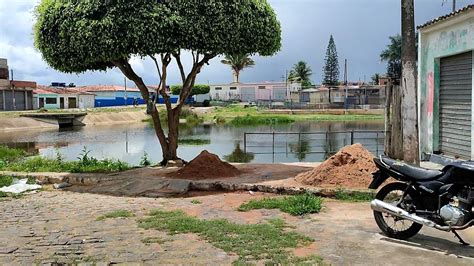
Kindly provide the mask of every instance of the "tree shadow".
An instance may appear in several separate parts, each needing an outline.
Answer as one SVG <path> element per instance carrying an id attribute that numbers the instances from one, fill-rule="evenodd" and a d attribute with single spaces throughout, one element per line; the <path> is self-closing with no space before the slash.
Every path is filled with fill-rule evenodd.
<path id="1" fill-rule="evenodd" d="M 227 162 L 234 163 L 247 163 L 251 162 L 254 158 L 255 157 L 253 153 L 244 152 L 241 148 L 239 142 L 235 142 L 235 147 L 232 153 L 228 155 L 225 155 L 224 158 Z"/>

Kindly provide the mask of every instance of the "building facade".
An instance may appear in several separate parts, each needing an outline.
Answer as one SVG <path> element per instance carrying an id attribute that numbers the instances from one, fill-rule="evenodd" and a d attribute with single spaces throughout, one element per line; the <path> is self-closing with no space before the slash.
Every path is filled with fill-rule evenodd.
<path id="1" fill-rule="evenodd" d="M 33 109 L 33 91 L 37 86 L 36 82 L 25 81 L 11 80 L 9 78 L 9 71 L 7 59 L 0 59 L 0 111 L 16 111 L 29 110 Z"/>
<path id="2" fill-rule="evenodd" d="M 301 90 L 301 85 L 298 83 L 276 82 L 265 82 L 261 83 L 236 83 L 217 85 L 210 85 L 210 97 L 212 100 L 225 101 L 233 101 L 252 102 L 263 101 L 284 102 L 290 100 L 290 91 L 297 91 Z"/>
<path id="3" fill-rule="evenodd" d="M 34 96 L 33 101 L 34 105 L 34 109 L 38 109 L 43 108 L 48 110 L 57 109 L 72 109 L 79 108 L 83 109 L 88 108 L 93 108 L 95 104 L 95 96 L 93 93 L 85 92 L 73 87 L 51 87 L 41 86 L 34 91 Z"/>
<path id="4" fill-rule="evenodd" d="M 448 156 L 469 159 L 474 159 L 474 148 L 472 142 L 474 129 L 473 118 L 473 64 L 474 34 L 474 5 L 471 5 L 450 14 L 431 21 L 419 27 L 418 103 L 420 149 L 421 153 L 440 153 Z"/>

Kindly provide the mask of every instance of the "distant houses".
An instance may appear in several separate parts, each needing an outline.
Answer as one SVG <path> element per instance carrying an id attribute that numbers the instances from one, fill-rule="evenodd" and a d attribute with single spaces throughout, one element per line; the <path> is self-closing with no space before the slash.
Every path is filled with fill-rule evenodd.
<path id="1" fill-rule="evenodd" d="M 0 59 L 0 111 L 14 111 L 29 110 L 33 109 L 33 90 L 35 90 L 37 86 L 36 82 L 14 80 L 10 80 L 9 73 L 8 63 L 6 59 Z"/>
<path id="2" fill-rule="evenodd" d="M 42 108 L 50 110 L 53 109 L 58 109 L 91 108 L 95 107 L 95 94 L 88 92 L 82 91 L 77 88 L 71 87 L 51 87 L 39 86 L 34 92 L 33 101 L 34 105 L 34 109 L 40 109 Z"/>

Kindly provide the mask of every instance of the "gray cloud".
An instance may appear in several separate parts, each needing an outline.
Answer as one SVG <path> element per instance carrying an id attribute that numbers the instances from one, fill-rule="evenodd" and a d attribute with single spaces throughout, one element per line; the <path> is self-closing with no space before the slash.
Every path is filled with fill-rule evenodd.
<path id="1" fill-rule="evenodd" d="M 287 70 L 299 60 L 307 61 L 313 69 L 314 74 L 312 78 L 315 83 L 320 83 L 325 53 L 330 34 L 334 35 L 342 68 L 343 60 L 348 59 L 350 80 L 369 79 L 373 73 L 385 73 L 385 65 L 379 61 L 379 53 L 386 45 L 389 36 L 400 32 L 400 0 L 269 0 L 282 24 L 283 47 L 279 53 L 272 57 L 255 57 L 256 67 L 245 70 L 241 76 L 242 82 L 281 80 Z M 95 73 L 89 72 L 77 75 L 63 74 L 48 67 L 33 46 L 32 26 L 34 22 L 33 9 L 39 0 L 0 0 L 0 57 L 8 58 L 10 67 L 15 70 L 15 79 L 33 80 L 45 85 L 53 81 L 73 82 L 79 85 L 98 84 L 123 84 L 123 76 L 117 70 Z M 443 0 L 416 0 L 416 23 L 420 24 L 433 18 L 450 12 L 451 8 L 450 2 L 442 6 Z M 225 83 L 231 81 L 231 73 L 228 67 L 220 63 L 220 59 L 216 58 L 202 72 L 198 78 L 198 83 Z M 133 65 L 149 84 L 158 83 L 152 62 L 146 60 L 133 59 Z M 173 65 L 169 83 L 178 83 L 179 79 L 176 67 Z M 474 3 L 474 0 L 458 0 L 459 7 Z"/>

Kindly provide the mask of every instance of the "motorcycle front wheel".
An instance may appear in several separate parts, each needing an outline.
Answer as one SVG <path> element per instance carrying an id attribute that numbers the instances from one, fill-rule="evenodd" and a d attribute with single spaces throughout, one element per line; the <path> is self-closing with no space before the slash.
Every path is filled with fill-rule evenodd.
<path id="1" fill-rule="evenodd" d="M 382 231 L 384 235 L 392 238 L 405 240 L 414 236 L 422 229 L 422 225 L 395 216 L 390 214 L 374 211 L 374 217 L 378 226 Z M 418 196 L 410 188 L 404 199 L 400 201 L 404 193 L 407 188 L 407 184 L 398 182 L 388 184 L 381 189 L 376 195 L 376 199 L 377 199 L 396 206 L 412 213 L 420 206 Z"/>

